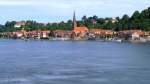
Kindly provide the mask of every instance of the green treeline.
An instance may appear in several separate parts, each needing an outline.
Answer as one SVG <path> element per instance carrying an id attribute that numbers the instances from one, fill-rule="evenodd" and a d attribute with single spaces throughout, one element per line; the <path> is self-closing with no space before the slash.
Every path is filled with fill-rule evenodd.
<path id="1" fill-rule="evenodd" d="M 115 19 L 111 18 L 99 18 L 99 17 L 95 15 L 91 17 L 83 16 L 81 20 L 77 21 L 78 26 L 85 26 L 89 28 L 95 28 L 108 29 L 118 31 L 124 30 L 139 29 L 146 31 L 150 31 L 150 7 L 140 12 L 139 11 L 135 11 L 132 16 L 124 15 L 120 18 L 121 17 L 116 17 Z M 26 25 L 21 27 L 21 28 L 15 28 L 14 26 L 16 23 L 16 21 L 6 22 L 5 25 L 0 25 L 0 32 L 15 31 L 22 30 L 22 28 L 26 30 L 29 31 L 41 29 L 39 30 L 54 30 L 58 29 L 63 30 L 71 30 L 72 28 L 72 20 L 69 20 L 66 22 L 63 21 L 59 23 L 51 23 L 45 24 L 39 23 L 35 21 L 26 21 Z"/>

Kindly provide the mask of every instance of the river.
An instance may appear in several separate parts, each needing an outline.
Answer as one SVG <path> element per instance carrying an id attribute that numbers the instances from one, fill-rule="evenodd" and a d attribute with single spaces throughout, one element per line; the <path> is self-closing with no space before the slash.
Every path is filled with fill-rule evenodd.
<path id="1" fill-rule="evenodd" d="M 78 41 L 72 42 L 74 41 L 38 41 L 8 40 L 2 40 L 1 38 L 0 43 L 0 84 L 150 84 L 150 44 L 141 44 L 121 43 L 109 42 L 87 41 Z"/>

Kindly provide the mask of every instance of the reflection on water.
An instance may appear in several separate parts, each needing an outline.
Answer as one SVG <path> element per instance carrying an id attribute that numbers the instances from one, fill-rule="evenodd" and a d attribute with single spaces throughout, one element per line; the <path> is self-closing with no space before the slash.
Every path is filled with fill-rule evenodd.
<path id="1" fill-rule="evenodd" d="M 19 40 L 0 40 L 0 84 L 150 84 L 150 44 L 139 44 L 121 43 L 99 42 L 79 42 L 47 41 L 27 41 L 27 42 Z"/>

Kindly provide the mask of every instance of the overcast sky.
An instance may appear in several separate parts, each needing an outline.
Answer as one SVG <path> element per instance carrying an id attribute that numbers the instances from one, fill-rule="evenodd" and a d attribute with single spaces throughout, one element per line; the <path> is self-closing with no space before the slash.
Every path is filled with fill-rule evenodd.
<path id="1" fill-rule="evenodd" d="M 4 24 L 6 21 L 10 21 L 15 20 L 15 21 L 26 20 L 35 20 L 41 22 L 58 22 L 63 20 L 65 21 L 71 19 L 72 19 L 74 9 L 76 12 L 77 19 L 82 19 L 80 18 L 84 15 L 91 16 L 96 15 L 100 17 L 113 17 L 120 16 L 120 17 L 124 14 L 126 14 L 131 15 L 135 10 L 139 10 L 140 11 L 150 6 L 150 0 L 0 0 L 0 23 Z"/>

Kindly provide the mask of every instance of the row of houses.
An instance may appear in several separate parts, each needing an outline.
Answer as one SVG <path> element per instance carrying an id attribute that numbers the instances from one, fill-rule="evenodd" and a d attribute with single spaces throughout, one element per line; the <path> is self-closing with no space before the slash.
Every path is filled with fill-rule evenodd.
<path id="1" fill-rule="evenodd" d="M 20 31 L 13 32 L 9 32 L 1 33 L 1 37 L 2 36 L 10 38 L 29 38 L 42 39 L 57 38 L 81 38 L 79 39 L 87 38 L 92 35 L 94 39 L 95 38 L 114 38 L 114 37 L 127 39 L 131 38 L 133 39 L 137 39 L 141 37 L 145 37 L 150 36 L 150 32 L 146 32 L 141 30 L 130 30 L 120 31 L 118 32 L 110 30 L 98 29 L 89 29 L 85 27 L 79 27 L 75 28 L 75 29 L 71 31 L 67 30 L 49 30 L 41 31 L 43 30 L 28 31 L 28 32 L 24 30 Z"/>
<path id="2" fill-rule="evenodd" d="M 150 32 L 148 32 L 140 30 L 126 30 L 122 31 L 119 31 L 118 33 L 118 37 L 127 39 L 131 38 L 130 39 L 134 40 L 146 37 L 149 37 L 150 36 Z"/>

